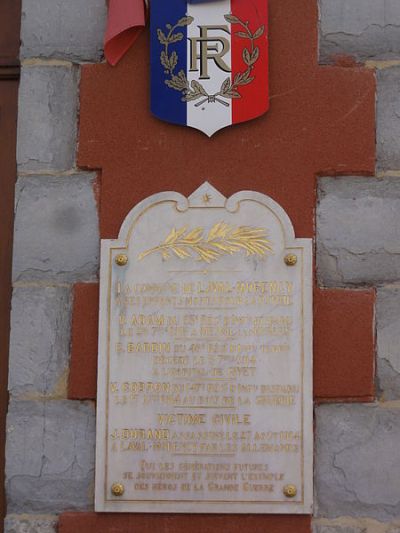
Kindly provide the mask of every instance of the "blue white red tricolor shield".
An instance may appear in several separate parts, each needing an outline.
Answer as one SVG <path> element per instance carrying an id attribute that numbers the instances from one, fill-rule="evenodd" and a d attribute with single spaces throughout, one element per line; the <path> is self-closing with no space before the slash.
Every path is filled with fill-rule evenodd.
<path id="1" fill-rule="evenodd" d="M 267 0 L 210 0 L 206 1 L 172 0 L 151 0 L 151 107 L 153 114 L 162 120 L 195 128 L 210 136 L 222 128 L 258 117 L 267 111 L 269 106 L 268 87 L 268 51 Z"/>

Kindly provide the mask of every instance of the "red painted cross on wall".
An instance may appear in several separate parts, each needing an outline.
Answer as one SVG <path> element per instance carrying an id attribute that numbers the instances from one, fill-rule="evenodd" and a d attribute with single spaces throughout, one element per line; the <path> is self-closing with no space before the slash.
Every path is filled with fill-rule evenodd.
<path id="1" fill-rule="evenodd" d="M 131 208 L 143 198 L 162 190 L 176 190 L 187 196 L 205 180 L 209 181 L 227 197 L 240 190 L 253 189 L 268 195 L 282 205 L 292 219 L 298 237 L 313 237 L 317 175 L 373 174 L 375 165 L 375 80 L 373 71 L 365 69 L 319 66 L 317 60 L 317 5 L 309 0 L 270 0 L 271 106 L 269 113 L 251 122 L 223 130 L 210 139 L 197 131 L 164 123 L 153 117 L 149 110 L 149 63 L 148 36 L 144 33 L 135 46 L 115 69 L 103 64 L 85 66 L 82 71 L 79 159 L 80 167 L 102 170 L 99 180 L 99 201 L 101 237 L 116 238 L 121 223 Z M 317 289 L 315 295 L 315 393 L 318 398 L 369 400 L 374 394 L 374 359 L 373 316 L 374 295 L 372 291 L 322 291 Z M 95 377 L 84 381 L 93 385 L 81 388 L 77 379 L 95 365 L 80 364 L 81 349 L 78 340 L 74 345 L 70 389 L 72 397 L 92 397 Z M 85 310 L 86 298 L 80 312 L 97 316 L 97 302 L 91 299 L 92 310 Z M 74 315 L 74 323 L 79 325 L 79 315 Z"/>
<path id="2" fill-rule="evenodd" d="M 115 69 L 104 64 L 83 66 L 81 88 L 80 138 L 78 164 L 84 168 L 101 169 L 99 180 L 99 201 L 101 236 L 106 239 L 116 237 L 123 219 L 133 206 L 145 197 L 163 190 L 175 190 L 187 196 L 207 179 L 227 197 L 242 189 L 253 189 L 268 195 L 282 205 L 292 219 L 298 237 L 314 237 L 314 217 L 317 175 L 373 175 L 375 166 L 375 81 L 373 72 L 362 68 L 322 67 L 317 62 L 317 0 L 270 0 L 270 69 L 271 107 L 269 113 L 254 121 L 223 130 L 210 139 L 197 131 L 164 123 L 154 118 L 149 112 L 149 60 L 148 35 L 143 34 L 135 46 Z M 370 291 L 316 290 L 314 324 L 315 392 L 317 399 L 368 401 L 374 394 L 374 339 L 373 335 L 374 293 Z M 219 517 L 120 516 L 116 527 L 115 515 L 63 514 L 60 521 L 60 533 L 78 531 L 127 531 L 136 526 L 142 531 L 167 530 L 215 533 L 223 527 L 227 531 L 263 531 L 308 533 L 311 529 L 310 517 L 293 516 Z M 75 289 L 71 371 L 69 389 L 69 398 L 93 398 L 95 394 L 95 372 L 97 352 L 97 286 L 79 285 Z"/>

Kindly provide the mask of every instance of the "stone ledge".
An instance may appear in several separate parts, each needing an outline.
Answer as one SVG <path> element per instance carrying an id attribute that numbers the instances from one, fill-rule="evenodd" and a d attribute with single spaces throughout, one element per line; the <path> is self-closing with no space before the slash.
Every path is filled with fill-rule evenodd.
<path id="1" fill-rule="evenodd" d="M 4 524 L 4 533 L 57 533 L 58 516 L 40 515 L 7 515 Z"/>
<path id="2" fill-rule="evenodd" d="M 329 525 L 325 525 L 315 524 L 313 527 L 313 533 L 368 533 L 367 528 L 354 526 L 347 526 Z"/>
<path id="3" fill-rule="evenodd" d="M 335 519 L 319 519 L 313 520 L 313 533 L 400 533 L 400 522 L 396 521 L 389 524 L 376 521 L 376 520 L 364 518 L 357 518 L 342 517 Z"/>

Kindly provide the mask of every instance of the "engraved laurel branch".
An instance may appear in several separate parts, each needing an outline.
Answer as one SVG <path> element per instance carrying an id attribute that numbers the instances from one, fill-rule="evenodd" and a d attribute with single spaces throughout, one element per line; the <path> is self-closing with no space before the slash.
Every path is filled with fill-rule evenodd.
<path id="1" fill-rule="evenodd" d="M 197 100 L 202 97 L 202 100 L 196 103 L 194 107 L 198 107 L 206 103 L 213 103 L 217 102 L 225 106 L 229 107 L 229 103 L 219 97 L 230 99 L 243 97 L 237 89 L 240 87 L 251 83 L 255 78 L 251 75 L 260 54 L 259 48 L 255 45 L 255 41 L 261 37 L 264 33 L 265 29 L 264 25 L 260 26 L 253 34 L 249 27 L 249 21 L 244 22 L 237 17 L 231 14 L 227 14 L 223 16 L 227 22 L 241 26 L 243 31 L 237 31 L 236 35 L 250 41 L 250 49 L 246 47 L 243 49 L 242 56 L 244 62 L 247 67 L 245 71 L 237 73 L 232 83 L 230 76 L 226 78 L 217 93 L 210 95 L 206 90 L 202 84 L 193 79 L 189 85 L 185 72 L 181 69 L 176 75 L 175 70 L 178 63 L 178 56 L 175 50 L 170 53 L 169 46 L 184 39 L 184 34 L 181 32 L 174 32 L 180 27 L 189 26 L 194 21 L 193 17 L 187 16 L 182 18 L 174 25 L 166 24 L 167 33 L 164 33 L 161 29 L 157 29 L 158 39 L 165 49 L 161 52 L 160 59 L 161 63 L 164 69 L 164 73 L 170 77 L 164 83 L 170 88 L 182 92 L 182 101 L 186 102 Z"/>
<path id="2" fill-rule="evenodd" d="M 167 260 L 174 256 L 180 259 L 195 258 L 199 261 L 210 263 L 225 255 L 232 255 L 243 250 L 246 252 L 246 256 L 256 255 L 261 256 L 265 256 L 267 252 L 272 252 L 272 247 L 270 242 L 267 238 L 267 233 L 266 229 L 247 226 L 234 227 L 224 222 L 218 222 L 207 233 L 204 228 L 198 227 L 192 230 L 188 230 L 186 226 L 178 230 L 173 228 L 163 243 L 140 254 L 139 260 L 143 259 L 147 256 L 157 252 L 161 253 L 163 259 Z"/>

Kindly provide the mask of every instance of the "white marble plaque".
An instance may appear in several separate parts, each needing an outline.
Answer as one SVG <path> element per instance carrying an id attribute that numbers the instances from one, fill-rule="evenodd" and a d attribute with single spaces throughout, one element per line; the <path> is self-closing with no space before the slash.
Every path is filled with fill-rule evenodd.
<path id="1" fill-rule="evenodd" d="M 312 409 L 312 239 L 296 239 L 287 213 L 269 197 L 253 191 L 240 192 L 227 199 L 206 182 L 188 198 L 174 192 L 159 193 L 145 200 L 132 209 L 122 225 L 118 240 L 102 240 L 97 426 L 96 488 L 96 510 L 111 512 L 263 513 L 312 513 Z"/>

